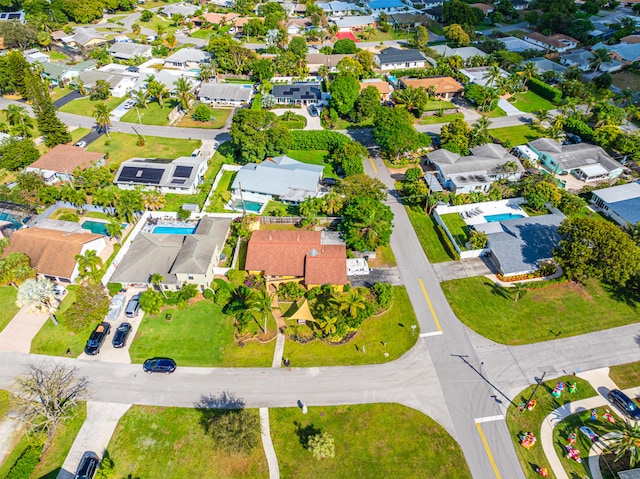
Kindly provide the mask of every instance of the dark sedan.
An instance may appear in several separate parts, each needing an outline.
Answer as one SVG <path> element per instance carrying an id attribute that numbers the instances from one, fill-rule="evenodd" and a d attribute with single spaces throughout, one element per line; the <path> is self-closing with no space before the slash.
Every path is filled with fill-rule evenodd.
<path id="1" fill-rule="evenodd" d="M 632 399 L 628 397 L 625 393 L 617 389 L 612 389 L 614 390 L 609 391 L 608 396 L 609 400 L 624 412 L 625 415 L 631 419 L 636 421 L 640 420 L 640 408 L 634 403 Z"/>
<path id="2" fill-rule="evenodd" d="M 101 322 L 92 333 L 88 341 L 87 341 L 84 352 L 88 355 L 98 355 L 100 348 L 110 331 L 110 324 L 106 322 Z"/>
<path id="3" fill-rule="evenodd" d="M 169 358 L 155 358 L 146 360 L 143 366 L 143 370 L 148 374 L 157 373 L 162 373 L 169 374 L 173 373 L 176 369 L 176 364 L 174 360 Z"/>
<path id="4" fill-rule="evenodd" d="M 130 323 L 125 322 L 120 325 L 116 330 L 114 336 L 112 340 L 112 344 L 114 348 L 121 348 L 125 346 L 127 338 L 130 333 L 132 328 Z"/>
<path id="5" fill-rule="evenodd" d="M 86 452 L 83 456 L 76 472 L 75 479 L 93 479 L 99 464 L 99 459 L 97 455 L 91 452 Z"/>

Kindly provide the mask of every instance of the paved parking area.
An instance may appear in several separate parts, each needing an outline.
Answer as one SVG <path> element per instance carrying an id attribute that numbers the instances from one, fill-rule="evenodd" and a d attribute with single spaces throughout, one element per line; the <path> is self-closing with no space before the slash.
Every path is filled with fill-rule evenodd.
<path id="1" fill-rule="evenodd" d="M 352 286 L 357 287 L 370 287 L 379 282 L 389 283 L 395 286 L 402 285 L 399 268 L 395 267 L 393 268 L 381 268 L 371 269 L 369 275 L 358 275 L 349 277 L 349 280 Z"/>
<path id="2" fill-rule="evenodd" d="M 19 310 L 11 321 L 0 333 L 0 350 L 29 353 L 32 340 L 47 320 L 49 316 L 48 314 L 33 312 L 29 312 L 29 306 L 26 306 Z"/>
<path id="3" fill-rule="evenodd" d="M 125 109 L 124 105 L 128 102 L 125 99 L 125 101 L 119 104 L 115 109 L 111 111 L 111 119 L 115 121 L 119 121 L 130 109 Z"/>
<path id="4" fill-rule="evenodd" d="M 436 275 L 440 282 L 456 279 L 460 279 L 495 274 L 498 272 L 494 265 L 489 259 L 479 258 L 470 258 L 457 261 L 453 261 L 441 263 L 433 263 L 432 265 Z"/>
<path id="5" fill-rule="evenodd" d="M 290 111 L 298 115 L 304 116 L 307 120 L 307 124 L 304 130 L 321 130 L 323 129 L 321 125 L 320 117 L 318 115 L 317 117 L 311 116 L 307 108 L 292 109 L 282 108 L 272 110 L 272 112 L 279 116 L 281 116 L 286 112 Z"/>
<path id="6" fill-rule="evenodd" d="M 76 99 L 84 97 L 76 90 L 74 90 L 69 93 L 61 98 L 60 98 L 54 102 L 54 105 L 56 109 L 58 109 L 72 101 Z"/>

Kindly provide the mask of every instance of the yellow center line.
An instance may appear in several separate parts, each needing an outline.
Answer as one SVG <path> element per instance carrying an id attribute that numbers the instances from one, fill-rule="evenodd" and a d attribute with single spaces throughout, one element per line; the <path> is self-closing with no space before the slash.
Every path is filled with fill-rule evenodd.
<path id="1" fill-rule="evenodd" d="M 502 479 L 498 469 L 488 444 L 480 423 L 476 422 L 476 426 L 479 433 L 487 454 L 497 479 Z"/>
<path id="2" fill-rule="evenodd" d="M 432 315 L 438 331 L 442 332 L 442 329 L 434 309 L 429 296 L 424 285 L 422 278 L 418 278 L 419 283 L 426 300 L 429 308 Z"/>
<path id="3" fill-rule="evenodd" d="M 377 175 L 378 173 L 377 169 L 372 158 L 370 157 L 369 156 L 369 160 L 373 169 L 375 174 Z"/>

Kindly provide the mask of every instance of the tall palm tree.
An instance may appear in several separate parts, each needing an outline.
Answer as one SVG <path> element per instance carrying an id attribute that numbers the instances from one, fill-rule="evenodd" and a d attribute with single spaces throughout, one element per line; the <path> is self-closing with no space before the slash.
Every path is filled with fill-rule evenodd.
<path id="1" fill-rule="evenodd" d="M 526 62 L 523 66 L 522 73 L 523 78 L 524 76 L 525 82 L 525 83 L 530 80 L 537 75 L 538 71 L 537 66 L 532 62 Z"/>
<path id="2" fill-rule="evenodd" d="M 151 275 L 150 281 L 153 286 L 166 298 L 165 292 L 164 291 L 161 287 L 161 282 L 162 284 L 165 280 L 164 276 L 163 276 L 159 273 L 155 273 Z"/>
<path id="3" fill-rule="evenodd" d="M 262 316 L 264 323 L 263 332 L 267 333 L 267 321 L 271 313 L 272 315 L 272 309 L 271 305 L 273 300 L 274 293 L 270 293 L 265 289 L 253 291 L 249 301 L 250 309 Z"/>
<path id="4" fill-rule="evenodd" d="M 22 125 L 31 120 L 27 113 L 26 108 L 22 106 L 18 105 L 10 104 L 4 111 L 6 117 L 8 121 L 11 126 Z"/>
<path id="5" fill-rule="evenodd" d="M 92 196 L 92 203 L 96 205 L 104 207 L 111 215 L 116 214 L 113 210 L 117 198 L 119 193 L 119 188 L 114 185 L 111 185 L 106 187 L 98 189 Z"/>
<path id="6" fill-rule="evenodd" d="M 191 101 L 195 100 L 195 96 L 192 90 L 192 86 L 190 80 L 183 77 L 179 77 L 174 83 L 175 90 L 177 98 L 181 105 L 182 110 L 186 111 L 189 109 L 189 105 Z"/>
<path id="7" fill-rule="evenodd" d="M 486 84 L 490 86 L 496 85 L 497 80 L 502 76 L 502 69 L 497 65 L 490 65 L 486 71 L 483 75 L 483 79 L 486 80 Z"/>
<path id="8" fill-rule="evenodd" d="M 206 82 L 213 77 L 213 72 L 211 66 L 206 64 L 204 64 L 200 66 L 200 70 L 198 76 L 199 80 L 202 82 Z"/>
<path id="9" fill-rule="evenodd" d="M 359 290 L 354 288 L 350 290 L 346 296 L 342 296 L 339 300 L 339 311 L 346 312 L 353 318 L 357 317 L 358 313 L 366 307 L 366 301 L 362 294 L 361 294 Z"/>
<path id="10" fill-rule="evenodd" d="M 142 192 L 142 197 L 145 209 L 152 211 L 155 211 L 160 209 L 164 206 L 166 202 L 165 198 L 162 194 L 155 190 L 150 190 Z"/>
<path id="11" fill-rule="evenodd" d="M 154 79 L 147 83 L 147 91 L 149 92 L 150 96 L 155 97 L 160 107 L 164 107 L 163 106 L 164 97 L 168 96 L 169 92 L 164 84 Z"/>
<path id="12" fill-rule="evenodd" d="M 614 426 L 615 430 L 611 432 L 615 434 L 614 438 L 607 447 L 607 451 L 610 451 L 616 454 L 614 461 L 617 461 L 628 453 L 630 454 L 629 466 L 633 468 L 636 464 L 640 462 L 640 422 L 617 421 Z"/>
<path id="13" fill-rule="evenodd" d="M 239 332 L 243 332 L 250 321 L 253 317 L 253 313 L 250 306 L 251 290 L 243 284 L 231 292 L 231 299 L 224 312 L 234 316 L 236 320 L 236 326 Z"/>
<path id="14" fill-rule="evenodd" d="M 104 131 L 108 139 L 109 137 L 109 128 L 111 125 L 111 118 L 109 108 L 106 102 L 98 102 L 95 106 L 94 112 L 93 116 L 96 121 L 98 128 Z"/>
<path id="15" fill-rule="evenodd" d="M 394 101 L 401 104 L 404 104 L 407 110 L 412 111 L 419 109 L 420 106 L 424 104 L 427 99 L 426 91 L 422 88 L 407 87 L 407 88 L 400 90 L 395 90 L 393 96 Z"/>
<path id="16" fill-rule="evenodd" d="M 122 190 L 115 202 L 116 209 L 119 217 L 126 221 L 131 223 L 134 222 L 135 218 L 137 212 L 143 210 L 143 203 L 142 198 L 139 192 L 135 190 Z"/>
<path id="17" fill-rule="evenodd" d="M 488 143 L 490 139 L 488 132 L 489 126 L 491 125 L 491 121 L 485 116 L 481 116 L 477 121 L 472 124 L 472 139 L 474 145 L 480 145 Z"/>
<path id="18" fill-rule="evenodd" d="M 109 236 L 118 240 L 122 237 L 123 228 L 121 222 L 114 218 L 110 218 L 112 219 L 106 224 L 106 231 Z"/>
<path id="19" fill-rule="evenodd" d="M 589 68 L 594 69 L 595 72 L 599 72 L 602 64 L 612 61 L 608 51 L 604 48 L 599 48 L 591 52 L 593 56 L 589 63 Z"/>
<path id="20" fill-rule="evenodd" d="M 103 264 L 102 259 L 97 254 L 97 250 L 88 250 L 83 254 L 78 254 L 74 256 L 78 264 L 78 270 L 79 268 L 81 278 L 88 278 L 95 281 L 98 279 L 97 276 Z"/>
<path id="21" fill-rule="evenodd" d="M 146 109 L 147 107 L 147 102 L 149 98 L 149 94 L 147 90 L 140 89 L 133 91 L 132 99 L 133 99 L 137 108 L 141 108 Z"/>
<path id="22" fill-rule="evenodd" d="M 534 124 L 540 125 L 546 122 L 550 119 L 550 115 L 548 110 L 542 109 L 533 112 L 534 116 Z"/>

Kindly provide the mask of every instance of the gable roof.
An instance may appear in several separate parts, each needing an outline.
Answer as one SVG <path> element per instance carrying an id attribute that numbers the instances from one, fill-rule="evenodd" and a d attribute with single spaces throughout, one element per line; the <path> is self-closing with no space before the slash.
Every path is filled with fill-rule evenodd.
<path id="1" fill-rule="evenodd" d="M 161 8 L 161 13 L 164 15 L 169 17 L 175 14 L 180 14 L 186 17 L 192 16 L 197 9 L 197 6 L 181 3 L 177 4 L 171 4 Z"/>
<path id="2" fill-rule="evenodd" d="M 430 48 L 437 52 L 437 53 L 446 57 L 454 56 L 458 56 L 465 60 L 477 56 L 486 57 L 487 55 L 482 51 L 475 47 L 470 46 L 468 47 L 453 48 L 446 45 L 434 45 L 430 47 Z"/>
<path id="3" fill-rule="evenodd" d="M 615 186 L 594 191 L 592 193 L 594 197 L 598 197 L 608 205 L 611 210 L 630 224 L 637 224 L 640 220 L 640 183 L 636 182 Z"/>
<path id="4" fill-rule="evenodd" d="M 502 172 L 502 166 L 508 162 L 516 163 L 517 167 L 516 173 L 524 170 L 518 159 L 507 151 L 502 145 L 494 144 L 486 144 L 477 146 L 471 149 L 472 154 L 467 156 L 462 156 L 444 149 L 435 150 L 427 154 L 427 159 L 431 162 L 437 165 L 444 176 L 475 173 L 480 174 L 484 177 L 488 174 L 496 174 Z"/>
<path id="5" fill-rule="evenodd" d="M 50 78 L 55 80 L 59 80 L 61 76 L 69 70 L 69 67 L 65 64 L 58 62 L 51 62 L 49 61 L 41 63 L 44 73 Z"/>
<path id="6" fill-rule="evenodd" d="M 199 49 L 193 48 L 184 48 L 177 51 L 165 59 L 165 63 L 169 62 L 172 63 L 197 62 L 204 62 L 209 61 L 210 57 L 209 53 Z"/>
<path id="7" fill-rule="evenodd" d="M 117 58 L 128 59 L 132 59 L 138 56 L 144 56 L 149 55 L 153 46 L 136 43 L 126 42 L 117 42 L 110 46 L 109 51 L 111 54 Z"/>
<path id="8" fill-rule="evenodd" d="M 16 231 L 11 235 L 9 244 L 4 251 L 4 256 L 16 252 L 23 253 L 30 257 L 31 265 L 40 274 L 55 276 L 63 278 L 70 279 L 76 265 L 75 255 L 80 254 L 83 246 L 88 243 L 104 236 L 86 232 L 71 233 L 64 231 L 47 229 L 35 227 L 33 228 L 24 228 Z"/>
<path id="9" fill-rule="evenodd" d="M 274 85 L 272 91 L 273 96 L 277 99 L 280 98 L 291 98 L 297 101 L 318 101 L 321 99 L 322 95 L 320 83 L 314 82 L 309 82 L 307 83 L 295 83 L 291 85 Z"/>
<path id="10" fill-rule="evenodd" d="M 227 83 L 218 83 L 208 82 L 201 84 L 198 94 L 198 98 L 206 97 L 206 98 L 230 100 L 243 101 L 250 101 L 253 91 L 253 87 L 250 85 L 235 84 Z"/>
<path id="11" fill-rule="evenodd" d="M 91 41 L 91 40 L 96 39 L 106 42 L 106 38 L 99 33 L 95 29 L 84 27 L 76 28 L 73 35 L 67 38 L 67 39 L 80 45 L 84 45 Z"/>
<path id="12" fill-rule="evenodd" d="M 620 43 L 632 44 L 636 44 L 640 43 L 640 35 L 628 35 L 620 39 Z"/>
<path id="13" fill-rule="evenodd" d="M 374 25 L 376 22 L 372 16 L 368 15 L 361 15 L 357 16 L 348 16 L 336 18 L 331 19 L 337 26 L 343 28 L 347 28 L 359 26 Z"/>
<path id="14" fill-rule="evenodd" d="M 360 92 L 369 87 L 373 87 L 377 89 L 381 94 L 387 94 L 391 92 L 391 85 L 386 81 L 377 79 L 372 81 L 366 80 L 360 82 Z"/>
<path id="15" fill-rule="evenodd" d="M 86 70 L 79 72 L 78 76 L 87 87 L 93 87 L 97 81 L 102 80 L 107 82 L 111 88 L 116 88 L 122 81 L 134 83 L 135 79 L 129 75 L 125 75 L 118 73 L 114 73 L 97 70 Z"/>
<path id="16" fill-rule="evenodd" d="M 428 90 L 430 87 L 435 86 L 435 94 L 456 93 L 463 91 L 464 87 L 454 79 L 448 76 L 435 76 L 437 77 L 417 78 L 411 78 L 405 77 L 401 78 L 401 82 L 407 86 L 410 86 L 416 88 L 422 87 Z"/>
<path id="17" fill-rule="evenodd" d="M 430 18 L 423 14 L 398 13 L 390 14 L 390 17 L 394 23 L 399 24 L 427 24 Z"/>
<path id="18" fill-rule="evenodd" d="M 353 58 L 356 56 L 352 54 L 331 54 L 327 55 L 323 54 L 307 54 L 306 59 L 307 65 L 325 65 L 328 67 L 335 67 L 343 59 L 348 57 Z"/>
<path id="19" fill-rule="evenodd" d="M 416 49 L 406 49 L 406 50 L 390 47 L 383 50 L 378 54 L 376 56 L 381 64 L 389 64 L 406 62 L 425 61 L 426 57 L 423 53 Z"/>
<path id="20" fill-rule="evenodd" d="M 600 164 L 608 171 L 613 171 L 622 167 L 621 165 L 612 159 L 601 147 L 591 144 L 583 143 L 568 145 L 564 145 L 550 138 L 541 138 L 529 142 L 529 145 L 539 152 L 546 154 L 554 158 L 562 169 L 567 171 L 579 168 L 585 166 Z"/>
<path id="21" fill-rule="evenodd" d="M 89 167 L 103 158 L 106 154 L 98 152 L 89 152 L 81 148 L 73 146 L 61 144 L 54 147 L 29 166 L 28 168 L 53 171 L 61 173 L 70 173 L 77 167 L 84 169 Z"/>

